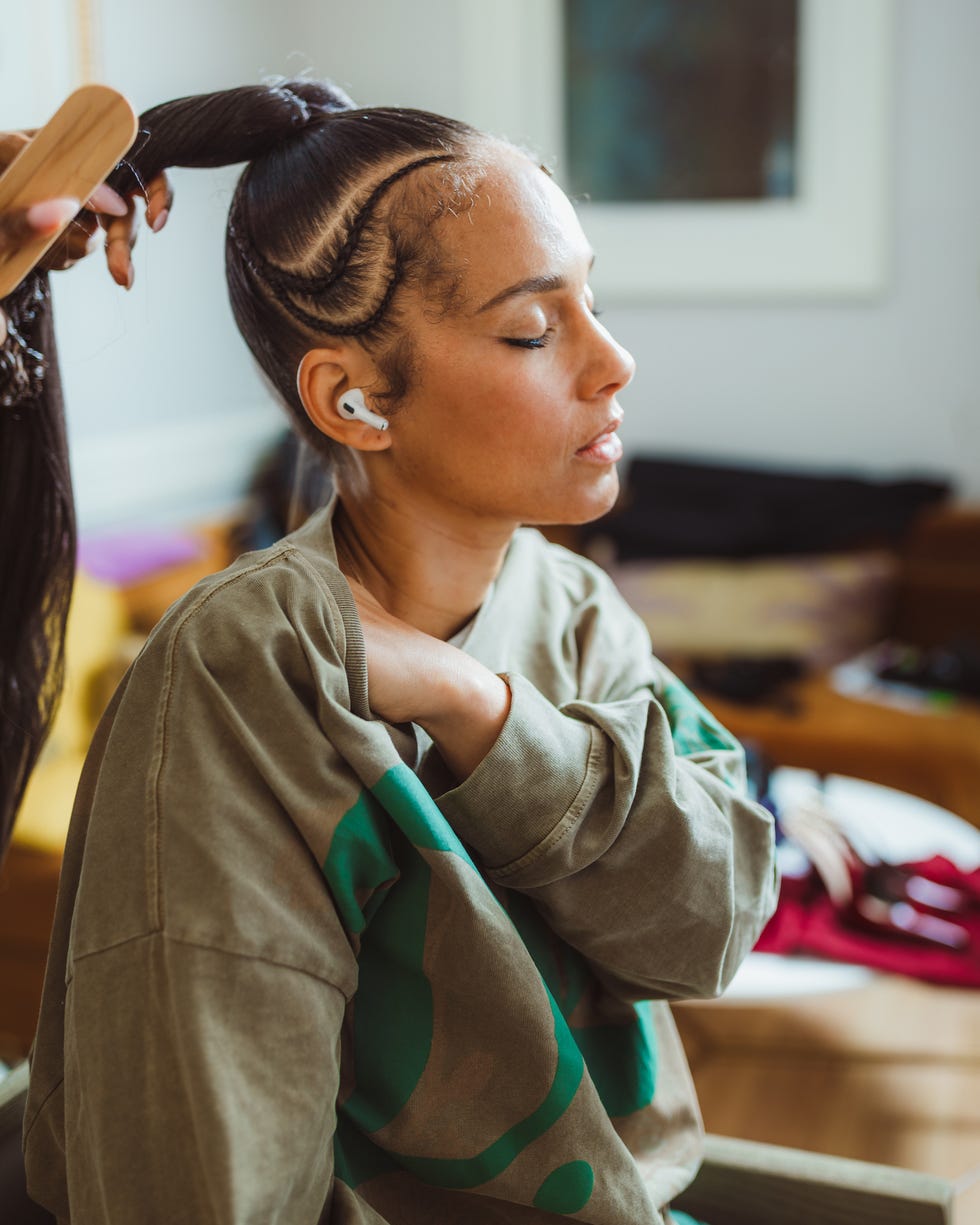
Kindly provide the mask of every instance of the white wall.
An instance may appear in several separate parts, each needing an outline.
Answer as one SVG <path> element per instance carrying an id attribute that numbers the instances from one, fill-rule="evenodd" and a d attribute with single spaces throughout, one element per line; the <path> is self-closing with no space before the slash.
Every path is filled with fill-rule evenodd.
<path id="1" fill-rule="evenodd" d="M 604 321 L 639 359 L 637 378 L 623 400 L 628 414 L 623 433 L 628 448 L 895 473 L 916 470 L 949 473 L 966 496 L 980 497 L 980 160 L 976 156 L 980 123 L 980 3 L 976 0 L 895 0 L 899 21 L 896 103 L 895 244 L 891 283 L 879 301 L 860 305 L 610 307 Z M 191 517 L 232 500 L 257 450 L 281 424 L 233 326 L 224 292 L 222 234 L 234 173 L 176 172 L 178 198 L 170 224 L 161 235 L 143 234 L 136 255 L 136 286 L 128 296 L 111 285 L 95 257 L 57 281 L 56 297 L 82 526 Z M 124 90 L 140 110 L 162 99 L 258 80 L 263 74 L 311 71 L 336 78 L 363 104 L 396 103 L 462 114 L 464 92 L 459 59 L 460 11 L 454 0 L 279 0 L 172 1 L 140 10 L 121 0 L 100 0 L 102 79 Z"/>

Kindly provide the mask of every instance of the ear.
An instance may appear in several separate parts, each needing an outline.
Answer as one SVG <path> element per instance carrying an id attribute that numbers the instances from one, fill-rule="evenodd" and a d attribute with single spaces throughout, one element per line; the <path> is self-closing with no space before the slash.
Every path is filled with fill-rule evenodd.
<path id="1" fill-rule="evenodd" d="M 364 352 L 345 345 L 309 350 L 301 360 L 297 372 L 297 389 L 307 415 L 318 430 L 341 445 L 364 451 L 382 451 L 390 446 L 390 431 L 381 431 L 368 424 L 342 416 L 337 410 L 337 400 L 350 387 L 365 388 L 378 379 L 377 370 Z M 369 402 L 372 411 L 379 411 L 377 405 Z"/>

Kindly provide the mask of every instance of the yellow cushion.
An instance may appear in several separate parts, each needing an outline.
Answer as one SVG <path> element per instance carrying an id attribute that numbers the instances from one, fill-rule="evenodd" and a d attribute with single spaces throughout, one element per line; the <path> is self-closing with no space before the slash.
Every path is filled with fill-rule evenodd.
<path id="1" fill-rule="evenodd" d="M 66 631 L 66 674 L 63 694 L 49 737 L 30 780 L 14 826 L 13 839 L 17 843 L 60 852 L 63 847 L 77 784 L 86 751 L 101 711 L 96 696 L 100 674 L 113 663 L 129 630 L 125 604 L 119 591 L 79 573 L 75 586 Z"/>

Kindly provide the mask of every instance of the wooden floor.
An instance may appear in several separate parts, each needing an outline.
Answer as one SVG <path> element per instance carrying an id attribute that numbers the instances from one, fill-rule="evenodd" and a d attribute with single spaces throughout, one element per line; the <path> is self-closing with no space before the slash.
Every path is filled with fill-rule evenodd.
<path id="1" fill-rule="evenodd" d="M 980 1220 L 980 992 L 944 989 L 884 975 L 858 990 L 767 1002 L 723 1000 L 675 1005 L 674 1012 L 687 1050 L 709 1132 L 801 1148 L 932 1173 L 957 1182 L 955 1225 L 977 1225 Z"/>

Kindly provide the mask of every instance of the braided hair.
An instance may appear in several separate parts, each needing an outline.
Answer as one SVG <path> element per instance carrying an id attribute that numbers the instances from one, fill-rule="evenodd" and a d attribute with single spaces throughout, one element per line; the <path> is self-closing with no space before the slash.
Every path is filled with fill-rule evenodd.
<path id="1" fill-rule="evenodd" d="M 412 366 L 411 344 L 397 326 L 398 289 L 410 282 L 423 288 L 430 303 L 449 307 L 458 281 L 434 237 L 433 223 L 441 214 L 467 206 L 490 139 L 464 123 L 427 112 L 400 108 L 359 108 L 334 85 L 304 79 L 183 98 L 158 106 L 141 116 L 139 139 L 108 182 L 120 192 L 131 191 L 169 166 L 213 166 L 248 161 L 232 199 L 226 239 L 226 273 L 233 312 L 241 334 L 292 418 L 293 428 L 322 455 L 336 459 L 335 445 L 310 423 L 295 388 L 296 370 L 303 353 L 330 338 L 355 337 L 373 354 L 387 386 L 372 394 L 395 405 L 406 392 Z"/>

